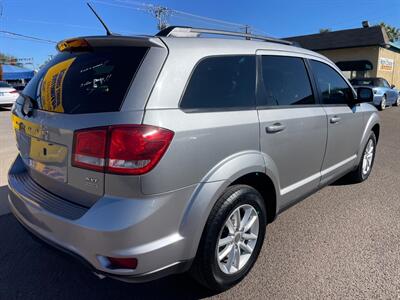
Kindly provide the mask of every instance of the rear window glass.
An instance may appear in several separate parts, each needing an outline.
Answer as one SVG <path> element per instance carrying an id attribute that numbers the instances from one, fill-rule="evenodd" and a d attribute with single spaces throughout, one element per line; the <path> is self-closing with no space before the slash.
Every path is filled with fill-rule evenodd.
<path id="1" fill-rule="evenodd" d="M 37 74 L 28 84 L 22 93 L 31 98 L 36 105 L 38 109 L 62 113 L 74 114 L 107 112 L 118 111 L 122 105 L 126 92 L 148 49 L 144 47 L 96 47 L 90 51 L 84 52 L 64 52 L 60 53 L 44 67 Z"/>
<path id="2" fill-rule="evenodd" d="M 181 102 L 180 107 L 184 109 L 238 109 L 255 107 L 256 68 L 255 60 L 255 56 L 222 56 L 218 57 L 212 57 L 206 58 L 199 63 L 195 69 L 191 77 Z"/>

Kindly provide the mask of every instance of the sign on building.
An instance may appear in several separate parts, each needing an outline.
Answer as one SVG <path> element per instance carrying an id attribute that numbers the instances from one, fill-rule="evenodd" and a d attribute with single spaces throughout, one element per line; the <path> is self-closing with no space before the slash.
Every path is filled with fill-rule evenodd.
<path id="1" fill-rule="evenodd" d="M 394 65 L 394 61 L 393 59 L 385 58 L 380 58 L 379 61 L 379 69 L 383 71 L 388 71 L 392 72 L 393 70 Z"/>

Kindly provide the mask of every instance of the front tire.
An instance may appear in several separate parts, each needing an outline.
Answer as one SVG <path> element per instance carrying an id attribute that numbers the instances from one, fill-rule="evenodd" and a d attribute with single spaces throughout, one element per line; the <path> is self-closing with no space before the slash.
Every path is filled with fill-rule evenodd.
<path id="1" fill-rule="evenodd" d="M 387 98 L 386 100 L 386 96 L 385 94 L 382 98 L 379 108 L 380 111 L 382 111 L 386 108 Z"/>
<path id="2" fill-rule="evenodd" d="M 366 145 L 363 152 L 361 161 L 357 167 L 357 169 L 350 173 L 350 177 L 351 181 L 356 183 L 360 183 L 368 179 L 369 176 L 372 170 L 375 158 L 377 141 L 374 132 L 371 132 Z"/>
<path id="3" fill-rule="evenodd" d="M 218 200 L 213 208 L 207 221 L 191 271 L 192 276 L 201 284 L 210 290 L 221 291 L 228 289 L 242 280 L 251 269 L 257 259 L 263 243 L 264 239 L 267 221 L 266 209 L 264 204 L 264 200 L 258 191 L 251 187 L 246 185 L 235 185 L 229 187 Z"/>

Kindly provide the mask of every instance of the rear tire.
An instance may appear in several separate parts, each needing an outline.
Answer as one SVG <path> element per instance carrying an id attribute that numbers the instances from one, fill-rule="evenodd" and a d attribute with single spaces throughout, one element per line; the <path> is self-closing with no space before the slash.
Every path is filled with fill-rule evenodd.
<path id="1" fill-rule="evenodd" d="M 377 141 L 374 132 L 371 132 L 363 152 L 361 161 L 357 167 L 357 169 L 350 173 L 349 176 L 350 181 L 356 183 L 360 183 L 368 179 L 369 176 L 372 170 L 375 158 Z"/>
<path id="2" fill-rule="evenodd" d="M 246 185 L 236 185 L 228 187 L 215 204 L 211 212 L 204 229 L 197 253 L 190 272 L 194 279 L 207 288 L 214 291 L 223 291 L 233 286 L 242 280 L 252 268 L 260 252 L 264 239 L 267 221 L 267 216 L 263 198 L 258 191 L 251 187 Z M 252 224 L 250 228 L 246 230 L 250 223 Z"/>

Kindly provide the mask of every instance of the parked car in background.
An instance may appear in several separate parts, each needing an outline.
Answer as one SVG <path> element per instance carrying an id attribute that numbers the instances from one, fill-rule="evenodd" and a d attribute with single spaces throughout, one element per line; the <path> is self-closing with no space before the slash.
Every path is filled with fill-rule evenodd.
<path id="1" fill-rule="evenodd" d="M 5 82 L 0 82 L 0 107 L 10 106 L 14 104 L 19 95 L 19 92 L 14 88 L 12 86 Z"/>
<path id="2" fill-rule="evenodd" d="M 382 78 L 355 78 L 350 81 L 354 88 L 363 87 L 367 86 L 372 88 L 374 93 L 374 97 L 373 104 L 381 110 L 385 109 L 385 107 L 393 105 L 398 106 L 400 105 L 400 94 L 399 90 L 395 88 L 395 86 L 388 83 L 386 79 Z"/>
<path id="3" fill-rule="evenodd" d="M 322 55 L 291 45 L 286 41 L 222 31 L 176 27 L 166 29 L 153 37 L 102 36 L 65 40 L 58 45 L 59 53 L 31 80 L 11 111 L 19 153 L 9 172 L 9 200 L 11 211 L 30 232 L 52 245 L 79 257 L 97 274 L 131 282 L 150 280 L 170 274 L 188 271 L 203 285 L 213 290 L 225 290 L 243 279 L 253 266 L 261 250 L 267 225 L 283 211 L 317 190 L 347 174 L 353 182 L 366 181 L 372 169 L 380 130 L 377 109 L 368 103 L 374 99 L 370 88 L 359 88 L 357 94 L 335 64 Z M 194 38 L 197 34 L 211 32 L 224 36 L 237 35 L 262 41 L 219 38 Z"/>

